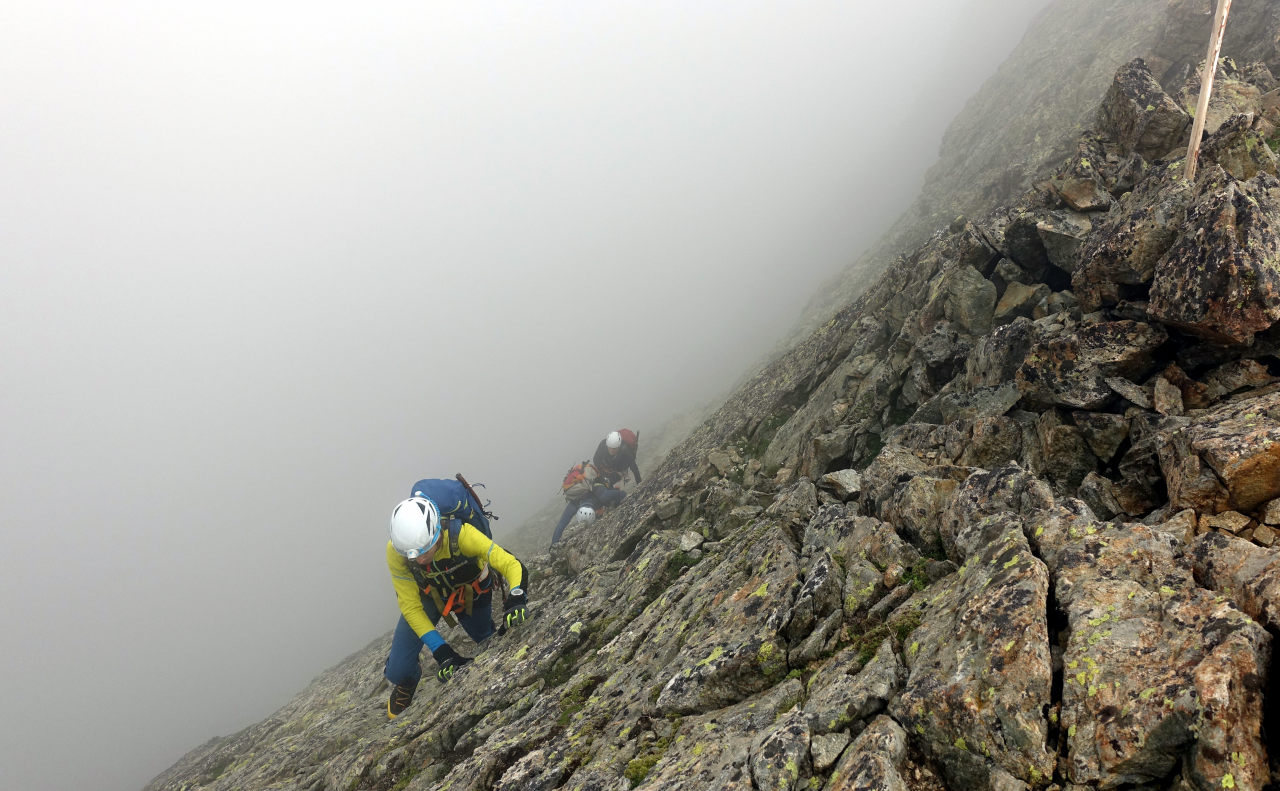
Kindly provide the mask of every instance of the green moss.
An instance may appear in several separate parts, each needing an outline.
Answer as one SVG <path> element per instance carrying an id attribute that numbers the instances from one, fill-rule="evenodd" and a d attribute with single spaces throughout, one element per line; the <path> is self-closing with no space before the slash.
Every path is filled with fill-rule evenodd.
<path id="1" fill-rule="evenodd" d="M 923 617 L 922 613 L 918 611 L 910 612 L 898 619 L 889 623 L 899 641 L 903 642 L 914 630 L 920 626 Z"/>
<path id="2" fill-rule="evenodd" d="M 678 715 L 674 715 L 669 718 L 670 724 L 670 731 L 659 739 L 646 751 L 629 762 L 623 773 L 630 783 L 630 787 L 634 789 L 646 778 L 654 765 L 660 760 L 676 737 L 680 729 L 682 718 Z"/>
<path id="3" fill-rule="evenodd" d="M 200 781 L 200 785 L 211 783 L 220 778 L 235 761 L 235 756 L 229 753 L 213 763 L 205 772 Z"/>
<path id="4" fill-rule="evenodd" d="M 682 569 L 686 567 L 691 567 L 697 564 L 701 558 L 689 554 L 681 550 L 677 550 L 668 557 L 666 564 L 666 569 L 668 576 L 674 578 L 680 575 Z"/>
<path id="5" fill-rule="evenodd" d="M 408 771 L 391 787 L 389 791 L 402 791 L 417 775 L 419 770 L 416 767 Z"/>
<path id="6" fill-rule="evenodd" d="M 924 558 L 920 558 L 903 574 L 902 579 L 910 584 L 913 589 L 918 591 L 923 590 L 929 585 L 929 581 L 926 571 L 928 560 Z"/>
<path id="7" fill-rule="evenodd" d="M 758 459 L 763 457 L 777 432 L 790 418 L 795 410 L 786 410 L 775 413 L 768 418 L 748 437 L 740 437 L 735 442 L 736 447 L 744 457 Z"/>
<path id="8" fill-rule="evenodd" d="M 647 776 L 649 772 L 659 759 L 661 757 L 656 754 L 646 754 L 646 755 L 633 759 L 628 763 L 624 771 L 624 776 L 630 783 L 630 787 L 633 789 L 640 785 Z"/>
<path id="9" fill-rule="evenodd" d="M 598 676 L 591 676 L 570 688 L 560 699 L 561 714 L 557 720 L 558 725 L 567 726 L 574 715 L 583 708 L 590 699 L 590 694 L 599 684 L 602 678 Z"/>

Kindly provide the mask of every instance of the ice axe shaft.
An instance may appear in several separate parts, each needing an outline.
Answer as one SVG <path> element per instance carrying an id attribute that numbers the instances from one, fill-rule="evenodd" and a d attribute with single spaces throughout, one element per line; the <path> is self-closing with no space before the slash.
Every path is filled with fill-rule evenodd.
<path id="1" fill-rule="evenodd" d="M 488 519 L 496 521 L 500 518 L 484 508 L 483 502 L 469 482 L 465 478 L 462 473 L 456 473 L 455 477 L 464 487 L 476 505 Z"/>

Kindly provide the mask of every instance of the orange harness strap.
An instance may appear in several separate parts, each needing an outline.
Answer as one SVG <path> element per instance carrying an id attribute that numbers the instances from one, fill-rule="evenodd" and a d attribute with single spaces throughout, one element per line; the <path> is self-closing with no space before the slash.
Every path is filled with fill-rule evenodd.
<path id="1" fill-rule="evenodd" d="M 453 590 L 442 608 L 441 615 L 442 619 L 450 614 L 457 606 L 461 605 L 466 615 L 471 615 L 473 599 L 486 592 L 492 588 L 483 588 L 481 584 L 489 578 L 478 580 L 464 584 Z"/>

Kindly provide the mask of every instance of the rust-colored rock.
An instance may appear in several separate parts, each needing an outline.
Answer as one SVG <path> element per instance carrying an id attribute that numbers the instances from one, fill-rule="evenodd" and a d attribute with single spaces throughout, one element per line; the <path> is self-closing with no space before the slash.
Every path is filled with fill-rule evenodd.
<path id="1" fill-rule="evenodd" d="M 1280 495 L 1280 393 L 1272 391 L 1245 398 L 1238 398 L 1198 414 L 1194 419 L 1183 418 L 1172 420 L 1161 428 L 1160 464 L 1168 484 L 1170 501 L 1177 507 L 1191 507 L 1203 514 L 1214 514 L 1228 510 L 1249 512 Z"/>

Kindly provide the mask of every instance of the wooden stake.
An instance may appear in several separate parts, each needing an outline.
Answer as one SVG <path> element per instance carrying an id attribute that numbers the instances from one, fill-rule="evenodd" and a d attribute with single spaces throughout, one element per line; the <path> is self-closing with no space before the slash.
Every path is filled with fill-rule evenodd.
<path id="1" fill-rule="evenodd" d="M 1221 50 L 1227 17 L 1232 0 L 1218 0 L 1217 8 L 1207 54 L 1198 103 L 1187 153 L 1185 175 L 1188 180 L 1194 179 L 1201 139 L 1203 132 L 1218 60 Z"/>

